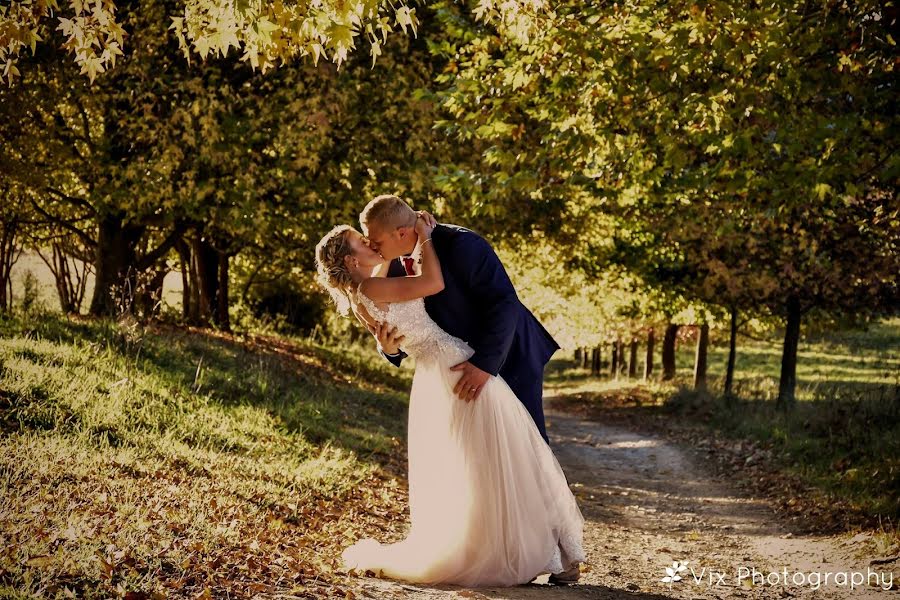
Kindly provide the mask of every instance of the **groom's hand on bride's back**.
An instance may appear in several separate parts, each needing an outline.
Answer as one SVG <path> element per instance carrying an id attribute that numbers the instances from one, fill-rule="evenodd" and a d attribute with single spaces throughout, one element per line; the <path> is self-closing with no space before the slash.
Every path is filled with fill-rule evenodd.
<path id="1" fill-rule="evenodd" d="M 468 361 L 450 367 L 452 371 L 462 372 L 462 373 L 454 388 L 454 394 L 463 400 L 467 401 L 476 400 L 490 377 L 490 374 L 477 367 Z"/>
<path id="2" fill-rule="evenodd" d="M 387 355 L 394 355 L 400 353 L 400 347 L 405 337 L 399 334 L 396 327 L 390 326 L 385 323 L 379 322 L 374 325 L 366 326 L 376 339 L 379 349 Z"/>

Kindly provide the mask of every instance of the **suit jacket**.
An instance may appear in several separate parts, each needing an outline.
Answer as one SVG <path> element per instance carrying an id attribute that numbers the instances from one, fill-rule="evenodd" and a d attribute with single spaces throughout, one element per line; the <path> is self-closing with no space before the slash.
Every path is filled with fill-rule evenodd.
<path id="1" fill-rule="evenodd" d="M 476 351 L 470 362 L 491 375 L 500 375 L 509 383 L 542 377 L 544 367 L 559 346 L 537 319 L 519 300 L 507 273 L 493 249 L 486 240 L 471 230 L 454 225 L 440 224 L 432 232 L 432 242 L 440 261 L 445 287 L 441 292 L 424 299 L 426 309 L 430 317 L 444 330 L 468 343 Z M 387 276 L 406 276 L 406 271 L 398 258 L 391 263 Z M 386 358 L 399 367 L 406 354 L 401 352 L 398 356 Z"/>

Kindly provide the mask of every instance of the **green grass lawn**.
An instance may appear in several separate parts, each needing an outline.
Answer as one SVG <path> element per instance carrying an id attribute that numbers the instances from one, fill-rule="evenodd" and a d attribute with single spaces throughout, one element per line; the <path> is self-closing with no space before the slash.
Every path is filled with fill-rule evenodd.
<path id="1" fill-rule="evenodd" d="M 724 339 L 709 349 L 710 394 L 691 391 L 694 353 L 690 343 L 682 343 L 677 353 L 677 376 L 675 382 L 648 381 L 592 377 L 566 357 L 555 359 L 547 370 L 546 394 L 575 397 L 592 404 L 646 419 L 657 418 L 708 429 L 729 439 L 754 441 L 773 455 L 773 466 L 809 488 L 810 502 L 832 519 L 834 528 L 848 530 L 858 527 L 883 527 L 896 536 L 900 519 L 900 318 L 871 325 L 866 331 L 847 330 L 803 340 L 799 347 L 797 405 L 789 414 L 775 409 L 781 356 L 780 341 L 741 340 L 738 345 L 735 382 L 736 398 L 721 398 L 727 352 Z"/>
<path id="2" fill-rule="evenodd" d="M 71 321 L 54 314 L 28 319 L 0 317 L 0 479 L 0 597 L 28 598 L 66 596 L 107 597 L 132 592 L 180 597 L 248 595 L 260 590 L 315 596 L 338 593 L 339 577 L 332 577 L 342 547 L 362 534 L 394 527 L 390 520 L 403 510 L 403 491 L 390 474 L 405 467 L 404 443 L 409 371 L 396 371 L 369 349 L 325 347 L 300 340 L 235 337 L 185 329 L 128 327 L 105 322 Z"/>

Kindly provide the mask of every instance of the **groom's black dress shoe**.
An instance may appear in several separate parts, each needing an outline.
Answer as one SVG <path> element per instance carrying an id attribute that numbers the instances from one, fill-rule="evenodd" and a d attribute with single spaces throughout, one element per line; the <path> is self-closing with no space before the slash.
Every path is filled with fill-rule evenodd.
<path id="1" fill-rule="evenodd" d="M 578 564 L 566 571 L 559 573 L 554 573 L 549 576 L 548 583 L 556 585 L 568 585 L 578 583 L 580 576 L 580 571 Z"/>

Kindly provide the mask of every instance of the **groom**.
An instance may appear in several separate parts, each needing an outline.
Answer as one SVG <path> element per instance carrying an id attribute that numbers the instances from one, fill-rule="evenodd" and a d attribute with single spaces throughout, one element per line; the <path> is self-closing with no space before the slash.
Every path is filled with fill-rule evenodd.
<path id="1" fill-rule="evenodd" d="M 442 329 L 467 342 L 476 353 L 468 360 L 452 368 L 462 374 L 454 391 L 462 400 L 476 400 L 490 376 L 500 375 L 527 409 L 543 438 L 547 441 L 542 402 L 543 369 L 559 346 L 534 316 L 519 300 L 508 276 L 497 255 L 486 240 L 471 230 L 454 225 L 439 224 L 432 233 L 433 244 L 440 260 L 445 287 L 440 293 L 425 298 L 425 306 L 429 315 Z M 388 276 L 416 275 L 419 265 L 411 255 L 417 244 L 415 229 L 417 213 L 398 196 L 382 195 L 369 202 L 360 216 L 361 227 L 372 248 L 391 262 Z M 398 367 L 407 355 L 400 350 L 391 332 L 380 326 L 374 333 L 386 358 Z"/>

